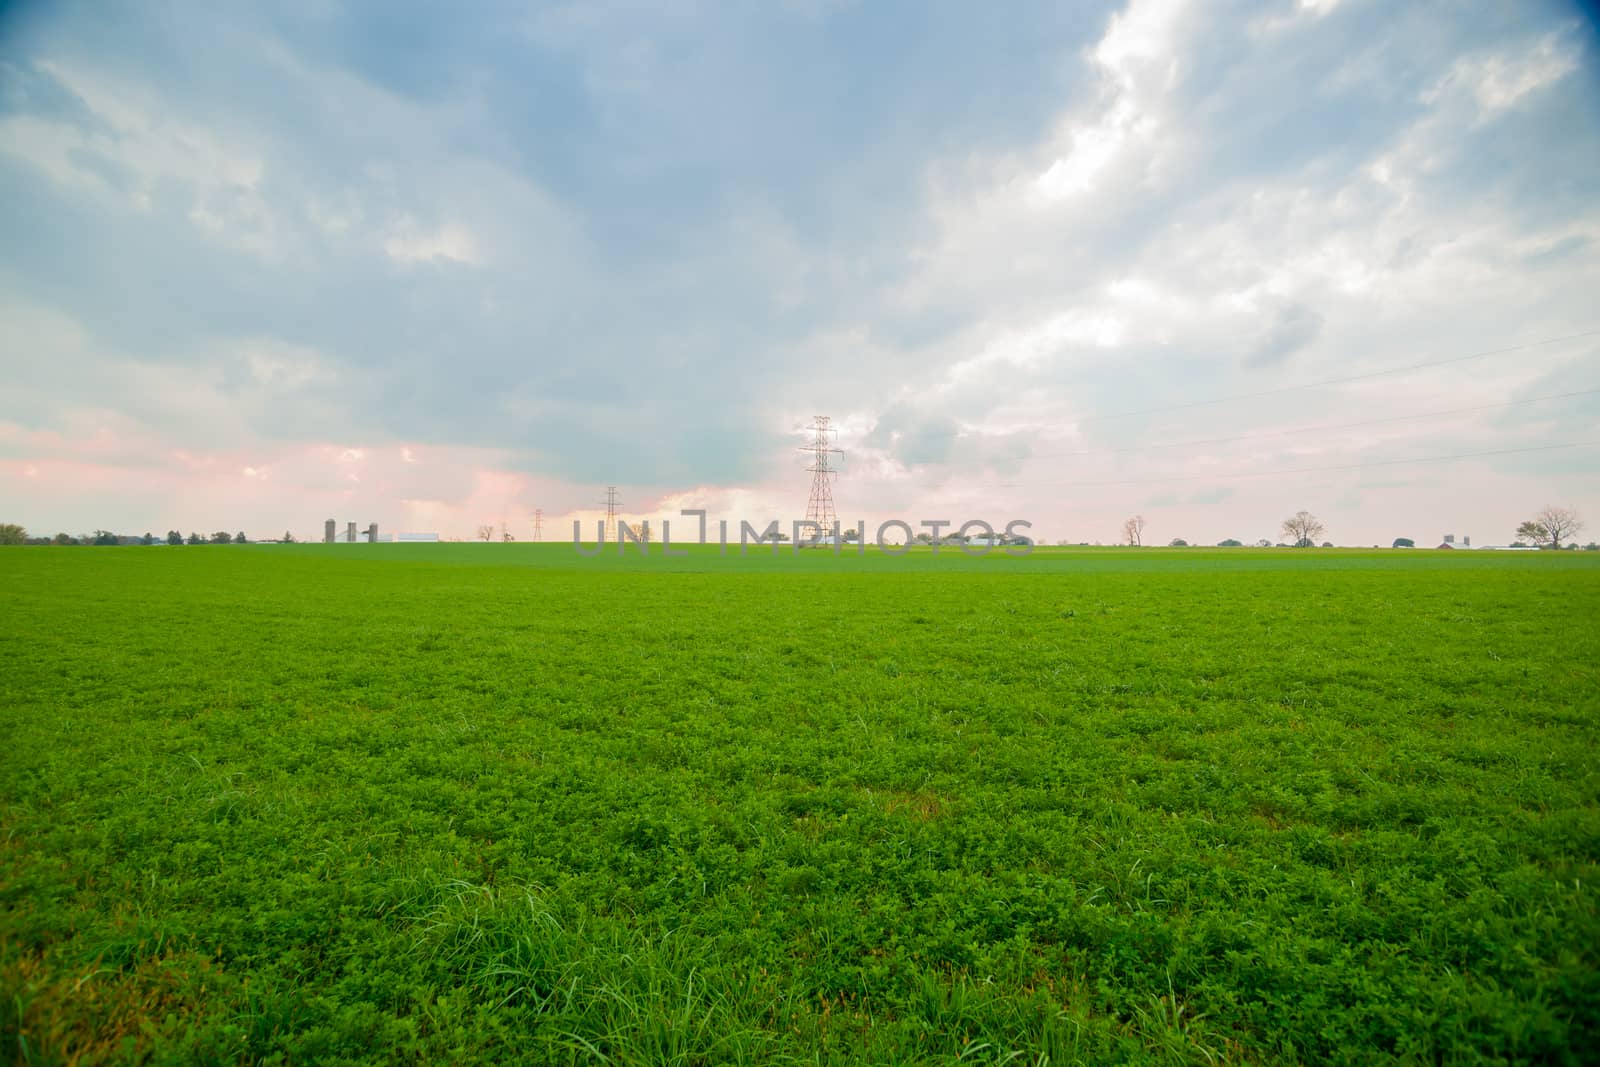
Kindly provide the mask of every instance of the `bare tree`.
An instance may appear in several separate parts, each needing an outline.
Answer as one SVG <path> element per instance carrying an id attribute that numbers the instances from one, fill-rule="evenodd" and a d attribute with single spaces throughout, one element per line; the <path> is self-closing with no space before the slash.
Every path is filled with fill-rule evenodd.
<path id="1" fill-rule="evenodd" d="M 1127 545 L 1137 547 L 1142 545 L 1142 534 L 1147 522 L 1142 515 L 1136 515 L 1126 520 L 1122 530 L 1124 541 Z"/>
<path id="2" fill-rule="evenodd" d="M 496 530 L 492 524 L 479 525 L 477 532 L 478 538 L 485 542 L 492 541 Z"/>
<path id="3" fill-rule="evenodd" d="M 1533 519 L 1524 522 L 1518 527 L 1517 536 L 1537 544 L 1548 543 L 1552 548 L 1559 550 L 1563 540 L 1571 540 L 1584 528 L 1584 524 L 1574 509 L 1548 506 L 1537 513 Z"/>
<path id="4" fill-rule="evenodd" d="M 1282 534 L 1289 543 L 1299 547 L 1311 547 L 1324 532 L 1324 526 L 1318 519 L 1307 511 L 1302 510 L 1282 523 Z"/>

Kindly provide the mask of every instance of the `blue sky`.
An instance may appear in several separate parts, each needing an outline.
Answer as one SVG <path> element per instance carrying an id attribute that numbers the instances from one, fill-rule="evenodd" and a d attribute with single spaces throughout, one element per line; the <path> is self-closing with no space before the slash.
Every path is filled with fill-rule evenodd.
<path id="1" fill-rule="evenodd" d="M 1293 510 L 1314 510 L 1342 544 L 1466 532 L 1499 543 L 1542 504 L 1574 505 L 1600 527 L 1600 446 L 1600 419 L 1600 333 L 1600 253 L 1600 77 L 1594 21 L 1575 3 L 1396 5 L 1374 0 L 1010 5 L 798 2 L 707 4 L 21 4 L 0 17 L 0 485 L 10 520 L 36 531 L 214 529 L 316 535 L 325 516 L 468 536 L 480 524 L 592 518 L 604 484 L 622 485 L 629 514 L 663 516 L 689 505 L 752 520 L 803 514 L 808 481 L 795 448 L 812 413 L 832 415 L 845 456 L 836 499 L 849 517 L 1030 519 L 1046 539 L 1114 540 L 1125 515 L 1144 512 L 1156 539 L 1270 538 Z M 1399 374 L 1405 366 L 1532 344 L 1517 351 Z M 1503 455 L 1398 465 L 1390 462 L 1486 452 Z"/>

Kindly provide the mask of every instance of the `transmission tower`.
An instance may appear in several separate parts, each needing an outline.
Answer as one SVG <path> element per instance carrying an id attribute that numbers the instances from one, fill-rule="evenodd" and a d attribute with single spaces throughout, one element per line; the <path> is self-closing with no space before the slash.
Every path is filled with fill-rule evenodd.
<path id="1" fill-rule="evenodd" d="M 536 543 L 542 541 L 542 509 L 535 509 L 533 521 L 533 539 Z"/>
<path id="2" fill-rule="evenodd" d="M 836 518 L 832 493 L 832 477 L 837 472 L 831 461 L 832 455 L 841 454 L 841 450 L 832 446 L 832 430 L 828 416 L 819 415 L 814 417 L 812 443 L 799 448 L 811 456 L 811 464 L 806 468 L 813 476 L 805 519 L 816 524 L 825 536 L 831 534 Z"/>
<path id="3" fill-rule="evenodd" d="M 603 531 L 610 530 L 615 537 L 616 526 L 615 528 L 616 510 L 620 502 L 617 499 L 617 488 L 609 485 L 606 490 L 606 498 L 604 502 L 606 507 L 606 519 Z"/>

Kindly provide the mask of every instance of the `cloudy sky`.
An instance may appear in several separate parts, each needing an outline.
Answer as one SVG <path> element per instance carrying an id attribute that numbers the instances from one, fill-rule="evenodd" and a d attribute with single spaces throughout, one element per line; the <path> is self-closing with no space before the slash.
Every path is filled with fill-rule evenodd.
<path id="1" fill-rule="evenodd" d="M 1293 510 L 1315 511 L 1336 543 L 1434 541 L 1447 531 L 1501 544 L 1540 505 L 1576 506 L 1600 535 L 1600 36 L 1578 3 L 1343 0 L 993 4 L 823 0 L 759 3 L 152 3 L 8 4 L 0 18 L 0 511 L 36 532 L 226 530 L 318 537 L 324 517 L 459 537 L 502 521 L 525 540 L 538 507 L 550 538 L 595 515 L 606 484 L 619 485 L 626 515 L 661 517 L 695 505 L 734 519 L 800 518 L 810 481 L 797 448 L 814 413 L 833 417 L 843 455 L 835 495 L 844 518 L 1028 519 L 1045 540 L 1115 541 L 1123 517 L 1142 511 L 1151 540 L 1273 537 Z"/>

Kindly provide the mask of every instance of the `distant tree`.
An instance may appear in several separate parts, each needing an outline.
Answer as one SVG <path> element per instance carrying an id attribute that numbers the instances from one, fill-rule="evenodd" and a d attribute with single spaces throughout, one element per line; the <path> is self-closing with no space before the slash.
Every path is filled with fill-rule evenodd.
<path id="1" fill-rule="evenodd" d="M 1282 533 L 1286 540 L 1298 547 L 1310 547 L 1324 532 L 1324 525 L 1307 511 L 1301 510 L 1283 522 Z"/>
<path id="2" fill-rule="evenodd" d="M 1320 547 L 1327 548 L 1333 548 L 1334 546 L 1331 541 L 1324 541 Z"/>
<path id="3" fill-rule="evenodd" d="M 227 544 L 232 543 L 232 535 L 225 531 L 217 531 L 210 536 L 210 543 L 215 544 Z"/>
<path id="4" fill-rule="evenodd" d="M 512 542 L 516 540 L 514 535 L 509 528 L 502 526 L 501 533 L 501 542 Z"/>
<path id="5" fill-rule="evenodd" d="M 1228 538 L 1218 543 L 1218 547 L 1242 547 L 1242 542 L 1236 539 Z"/>
<path id="6" fill-rule="evenodd" d="M 78 543 L 76 539 L 69 535 L 63 532 L 58 532 L 51 541 L 56 545 L 74 545 Z"/>
<path id="7" fill-rule="evenodd" d="M 189 545 L 199 545 L 205 543 L 204 539 L 196 532 L 192 531 L 187 538 L 185 543 Z"/>
<path id="8" fill-rule="evenodd" d="M 1571 539 L 1585 527 L 1575 510 L 1548 505 L 1531 519 L 1520 524 L 1517 530 L 1517 537 L 1537 545 L 1547 544 L 1550 548 L 1560 550 L 1563 541 Z"/>
<path id="9" fill-rule="evenodd" d="M 184 539 L 181 533 L 176 530 L 169 530 L 166 536 L 166 543 L 169 545 L 181 545 Z"/>
<path id="10" fill-rule="evenodd" d="M 27 543 L 28 539 L 25 528 L 20 525 L 12 523 L 0 524 L 0 545 L 23 545 Z"/>
<path id="11" fill-rule="evenodd" d="M 493 525 L 489 524 L 479 525 L 477 532 L 477 536 L 481 541 L 488 542 L 492 540 L 495 531 Z"/>
<path id="12" fill-rule="evenodd" d="M 1393 548 L 1414 548 L 1415 544 L 1414 540 L 1409 538 L 1401 537 L 1395 539 L 1392 545 Z"/>
<path id="13" fill-rule="evenodd" d="M 1269 548 L 1273 547 L 1273 543 L 1267 539 L 1261 539 L 1256 543 L 1256 547 L 1263 548 Z"/>
<path id="14" fill-rule="evenodd" d="M 92 536 L 92 544 L 99 546 L 115 546 L 119 544 L 119 540 L 116 534 L 103 530 L 96 529 Z"/>
<path id="15" fill-rule="evenodd" d="M 1585 551 L 1600 551 L 1600 545 L 1592 541 L 1583 547 Z"/>
<path id="16" fill-rule="evenodd" d="M 1169 543 L 1169 547 L 1188 547 L 1188 543 L 1185 539 L 1179 538 L 1173 538 Z"/>
<path id="17" fill-rule="evenodd" d="M 854 543 L 860 541 L 860 534 L 858 530 L 854 529 L 844 530 L 841 536 L 842 543 Z"/>
<path id="18" fill-rule="evenodd" d="M 140 543 L 145 546 L 149 546 L 155 544 L 155 539 L 152 533 L 146 532 L 140 540 Z"/>
<path id="19" fill-rule="evenodd" d="M 291 532 L 286 530 L 281 541 L 284 543 L 294 543 L 295 540 Z"/>
<path id="20" fill-rule="evenodd" d="M 1135 547 L 1142 546 L 1142 534 L 1146 526 L 1146 521 L 1142 515 L 1135 515 L 1126 520 L 1123 525 L 1122 532 L 1124 541 L 1127 545 Z"/>
<path id="21" fill-rule="evenodd" d="M 235 535 L 234 542 L 240 544 L 248 544 L 246 536 L 242 531 Z"/>

